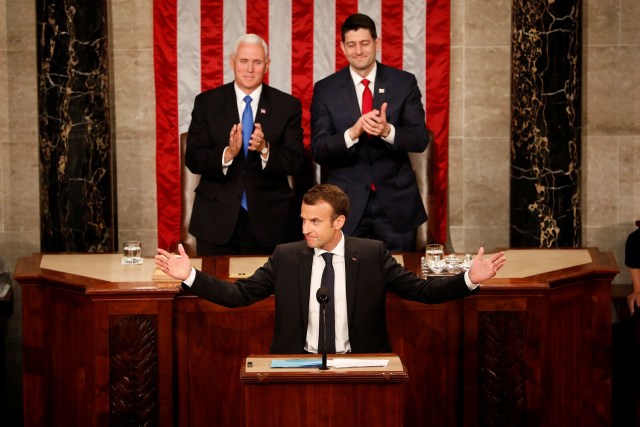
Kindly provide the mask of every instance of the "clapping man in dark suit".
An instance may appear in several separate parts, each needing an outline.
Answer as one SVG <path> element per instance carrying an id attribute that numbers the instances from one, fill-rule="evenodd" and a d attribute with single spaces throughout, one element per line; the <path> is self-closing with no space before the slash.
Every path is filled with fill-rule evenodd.
<path id="1" fill-rule="evenodd" d="M 264 40 L 255 34 L 247 34 L 238 39 L 230 61 L 235 81 L 197 95 L 195 101 L 187 141 L 185 164 L 193 173 L 202 175 L 197 188 L 188 232 L 196 237 L 198 255 L 271 253 L 276 244 L 293 240 L 297 234 L 298 220 L 295 194 L 289 183 L 289 177 L 299 173 L 304 163 L 301 104 L 297 98 L 264 84 L 263 79 L 269 68 L 268 46 Z"/>
<path id="2" fill-rule="evenodd" d="M 393 258 L 380 241 L 345 236 L 341 231 L 349 212 L 349 200 L 342 190 L 330 184 L 321 184 L 313 187 L 304 196 L 301 210 L 303 241 L 278 245 L 268 261 L 250 277 L 230 283 L 193 269 L 183 247 L 179 245 L 179 257 L 159 248 L 154 261 L 161 271 L 183 282 L 183 286 L 205 299 L 227 307 L 247 306 L 275 294 L 275 323 L 271 352 L 280 354 L 293 353 L 319 353 L 321 339 L 320 334 L 320 306 L 316 298 L 316 292 L 324 281 L 324 270 L 329 267 L 333 272 L 332 289 L 329 294 L 329 302 L 333 301 L 333 317 L 327 319 L 327 325 L 334 324 L 333 331 L 327 330 L 329 353 L 364 353 L 391 352 L 391 346 L 387 331 L 385 301 L 388 290 L 405 299 L 427 303 L 439 303 L 467 296 L 476 290 L 479 284 L 495 275 L 506 261 L 503 251 L 483 260 L 484 251 L 481 247 L 469 271 L 448 277 L 431 277 L 425 280 L 406 270 Z"/>
<path id="3" fill-rule="evenodd" d="M 345 233 L 353 236 L 375 238 L 383 241 L 390 251 L 415 251 L 417 229 L 427 218 L 408 153 L 424 151 L 432 138 L 426 127 L 421 95 L 414 75 L 376 62 L 376 54 L 380 48 L 380 40 L 377 36 L 375 24 L 371 18 L 362 14 L 353 14 L 343 22 L 341 47 L 350 65 L 315 83 L 311 108 L 311 148 L 315 162 L 328 169 L 327 182 L 337 185 L 347 193 L 351 202 L 351 214 L 344 227 Z"/>

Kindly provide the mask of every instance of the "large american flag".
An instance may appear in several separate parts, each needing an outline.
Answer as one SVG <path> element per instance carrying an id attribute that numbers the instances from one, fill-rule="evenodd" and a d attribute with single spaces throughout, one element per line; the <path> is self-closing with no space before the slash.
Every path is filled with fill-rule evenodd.
<path id="1" fill-rule="evenodd" d="M 267 83 L 299 98 L 303 106 L 303 123 L 306 147 L 310 142 L 310 108 L 313 83 L 347 65 L 339 46 L 341 24 L 349 14 L 358 12 L 367 14 L 375 21 L 382 44 L 378 59 L 389 65 L 404 69 L 416 75 L 423 96 L 427 126 L 435 132 L 435 139 L 430 166 L 417 168 L 418 180 L 428 203 L 430 240 L 445 243 L 447 228 L 447 163 L 449 94 L 450 0 L 444 0 L 225 0 L 154 0 L 154 55 L 156 92 L 158 241 L 160 247 L 168 247 L 180 240 L 180 175 L 179 144 L 180 134 L 187 133 L 194 99 L 198 93 L 234 80 L 228 61 L 237 38 L 246 33 L 257 33 L 269 43 L 271 63 Z"/>

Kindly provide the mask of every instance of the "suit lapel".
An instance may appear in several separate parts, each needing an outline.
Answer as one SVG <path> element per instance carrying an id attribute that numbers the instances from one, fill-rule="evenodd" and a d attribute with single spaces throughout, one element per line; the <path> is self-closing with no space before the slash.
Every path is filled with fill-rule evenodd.
<path id="1" fill-rule="evenodd" d="M 303 325 L 305 332 L 308 324 L 309 306 L 311 279 L 311 274 L 314 250 L 306 247 L 299 251 L 298 274 L 299 291 L 300 293 L 299 297 L 301 304 L 301 317 L 303 320 Z"/>
<path id="2" fill-rule="evenodd" d="M 382 64 L 378 62 L 374 87 L 373 100 L 373 108 L 380 110 L 382 104 L 386 101 L 388 88 L 386 87 L 387 83 L 387 78 L 386 67 Z"/>
<path id="3" fill-rule="evenodd" d="M 226 90 L 225 91 L 224 115 L 226 123 L 230 124 L 229 131 L 233 125 L 240 122 L 240 118 L 238 114 L 238 105 L 237 101 L 233 81 L 225 86 Z"/>
<path id="4" fill-rule="evenodd" d="M 345 236 L 345 281 L 347 305 L 347 310 L 348 324 L 351 325 L 353 320 L 352 318 L 356 301 L 356 293 L 359 274 L 359 268 L 360 262 L 357 250 L 349 237 Z"/>
<path id="5" fill-rule="evenodd" d="M 256 117 L 254 122 L 263 124 L 263 130 L 265 125 L 263 123 L 266 119 L 267 114 L 271 111 L 272 106 L 271 95 L 271 88 L 267 85 L 263 83 L 262 90 L 258 104 L 256 112 Z"/>
<path id="6" fill-rule="evenodd" d="M 354 124 L 360 117 L 361 113 L 355 88 L 354 83 L 349 70 L 348 66 L 339 71 L 340 75 L 340 85 L 339 92 L 343 95 L 344 104 L 351 118 L 351 120 Z"/>

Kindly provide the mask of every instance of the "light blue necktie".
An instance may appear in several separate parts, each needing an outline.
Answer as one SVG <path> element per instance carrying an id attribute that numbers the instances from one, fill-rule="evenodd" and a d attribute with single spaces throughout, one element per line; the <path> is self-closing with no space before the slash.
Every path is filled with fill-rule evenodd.
<path id="1" fill-rule="evenodd" d="M 249 143 L 253 129 L 253 116 L 252 112 L 251 105 L 252 98 L 248 95 L 244 97 L 245 104 L 245 108 L 242 115 L 242 125 L 243 145 L 245 157 L 246 159 L 248 152 Z M 246 196 L 246 192 L 243 191 L 242 199 L 241 204 L 244 209 L 248 211 Z"/>
<path id="2" fill-rule="evenodd" d="M 252 113 L 251 104 L 252 98 L 248 95 L 244 97 L 245 104 L 245 108 L 242 115 L 242 129 L 244 152 L 246 158 L 248 151 L 249 143 L 253 129 L 253 117 Z"/>

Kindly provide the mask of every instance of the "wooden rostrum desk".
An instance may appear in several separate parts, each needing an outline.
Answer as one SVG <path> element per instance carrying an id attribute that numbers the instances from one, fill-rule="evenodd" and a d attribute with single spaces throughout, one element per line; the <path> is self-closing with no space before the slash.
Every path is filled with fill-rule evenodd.
<path id="1" fill-rule="evenodd" d="M 119 255 L 35 255 L 19 259 L 14 276 L 22 288 L 23 318 L 24 426 L 121 426 L 130 425 L 185 426 L 236 426 L 245 424 L 240 371 L 247 355 L 268 353 L 273 329 L 274 302 L 272 297 L 246 308 L 230 309 L 213 304 L 180 290 L 178 282 L 152 280 L 153 260 L 147 258 L 142 266 L 120 266 Z M 394 353 L 402 359 L 410 378 L 403 388 L 405 426 L 477 426 L 501 424 L 500 420 L 509 420 L 510 425 L 545 426 L 609 426 L 611 418 L 611 281 L 619 271 L 612 255 L 595 249 L 508 250 L 508 264 L 473 297 L 434 306 L 405 301 L 390 293 L 387 302 L 387 320 Z M 224 278 L 229 274 L 229 257 L 203 258 L 202 269 Z M 421 254 L 403 254 L 406 268 L 418 272 Z"/>

